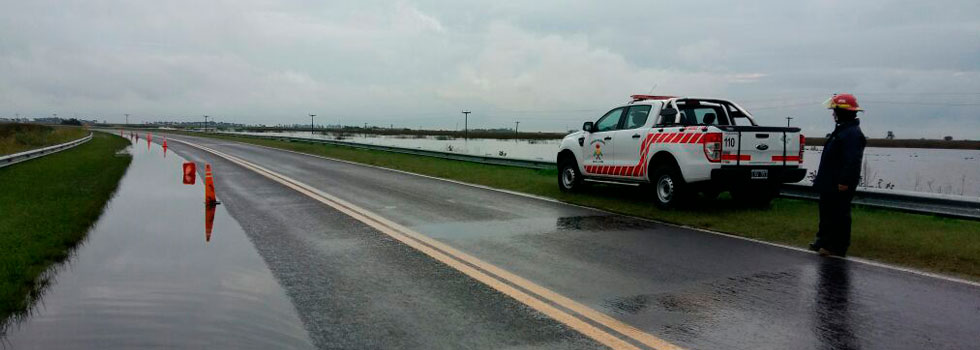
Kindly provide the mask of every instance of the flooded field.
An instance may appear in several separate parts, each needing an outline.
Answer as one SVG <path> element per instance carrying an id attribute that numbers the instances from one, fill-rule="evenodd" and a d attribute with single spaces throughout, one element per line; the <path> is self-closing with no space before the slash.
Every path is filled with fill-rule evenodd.
<path id="1" fill-rule="evenodd" d="M 52 281 L 27 317 L 11 323 L 0 348 L 19 349 L 196 348 L 268 349 L 273 348 L 313 348 L 306 332 L 289 299 L 239 226 L 220 205 L 208 212 L 204 206 L 203 164 L 198 164 L 198 175 L 193 185 L 182 184 L 182 159 L 172 152 L 165 155 L 158 143 L 148 148 L 144 139 L 130 149 L 133 160 L 114 197 L 85 240 L 68 261 L 52 271 Z M 206 228 L 208 219 L 212 220 L 213 229 Z"/>
<path id="2" fill-rule="evenodd" d="M 980 197 L 980 150 L 919 149 L 905 148 L 866 148 L 863 172 L 864 182 L 865 187 Z M 561 140 L 531 140 L 465 139 L 439 137 L 395 136 L 386 135 L 317 133 L 312 135 L 308 132 L 268 132 L 246 134 L 272 135 L 340 140 L 359 143 L 412 148 L 477 155 L 485 155 L 520 159 L 553 161 Z M 815 172 L 819 165 L 821 147 L 808 147 L 804 160 L 804 167 Z M 802 183 L 810 183 L 808 178 Z"/>
<path id="3" fill-rule="evenodd" d="M 467 154 L 531 160 L 554 161 L 561 140 L 515 140 L 493 139 L 468 139 L 434 136 L 390 135 L 360 134 L 347 133 L 342 135 L 331 133 L 318 133 L 312 134 L 308 132 L 242 132 L 242 134 L 269 135 L 338 140 L 368 144 L 411 148 Z"/>

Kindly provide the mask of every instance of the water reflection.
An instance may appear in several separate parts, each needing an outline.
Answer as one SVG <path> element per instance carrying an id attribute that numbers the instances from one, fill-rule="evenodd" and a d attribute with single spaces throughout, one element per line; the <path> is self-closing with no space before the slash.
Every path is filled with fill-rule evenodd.
<path id="1" fill-rule="evenodd" d="M 50 270 L 50 285 L 27 317 L 11 326 L 3 341 L 11 349 L 211 348 L 261 349 L 280 348 L 313 348 L 291 302 L 239 226 L 223 208 L 210 206 L 201 211 L 202 184 L 187 186 L 175 174 L 181 171 L 183 159 L 179 156 L 163 157 L 141 147 L 133 147 L 133 160 L 117 191 L 97 223 L 88 233 L 85 243 L 67 263 Z M 220 244 L 209 244 L 215 226 L 220 230 Z M 205 243 L 200 242 L 201 220 L 205 223 Z"/>
<path id="2" fill-rule="evenodd" d="M 617 215 L 595 215 L 593 216 L 581 216 L 561 217 L 557 218 L 555 226 L 559 230 L 585 230 L 583 231 L 598 230 L 608 231 L 615 230 L 637 230 L 641 229 L 654 230 L 660 226 L 645 221 Z"/>
<path id="3" fill-rule="evenodd" d="M 216 209 L 216 205 L 212 204 L 205 204 L 205 234 L 206 242 L 210 242 L 214 221 L 214 217 Z"/>
<path id="4" fill-rule="evenodd" d="M 850 272 L 846 260 L 838 259 L 822 259 L 818 272 L 817 289 L 815 306 L 816 326 L 816 335 L 824 349 L 860 349 L 859 343 L 852 330 L 850 294 L 851 293 Z"/>

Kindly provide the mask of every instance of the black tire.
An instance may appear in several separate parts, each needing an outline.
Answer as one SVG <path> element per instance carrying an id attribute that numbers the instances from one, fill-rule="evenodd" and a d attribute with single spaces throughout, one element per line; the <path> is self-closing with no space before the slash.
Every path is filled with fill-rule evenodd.
<path id="1" fill-rule="evenodd" d="M 671 165 L 661 165 L 652 171 L 650 178 L 654 201 L 657 206 L 662 209 L 667 209 L 676 207 L 687 201 L 686 185 L 677 168 Z"/>
<path id="2" fill-rule="evenodd" d="M 767 184 L 763 185 L 747 185 L 739 186 L 731 190 L 732 197 L 737 201 L 749 206 L 759 208 L 764 208 L 769 206 L 774 198 L 778 195 L 779 187 Z"/>
<path id="3" fill-rule="evenodd" d="M 577 163 L 573 160 L 568 160 L 563 162 L 559 165 L 558 180 L 558 186 L 561 192 L 564 192 L 568 193 L 577 191 L 583 187 L 583 176 L 578 167 Z"/>

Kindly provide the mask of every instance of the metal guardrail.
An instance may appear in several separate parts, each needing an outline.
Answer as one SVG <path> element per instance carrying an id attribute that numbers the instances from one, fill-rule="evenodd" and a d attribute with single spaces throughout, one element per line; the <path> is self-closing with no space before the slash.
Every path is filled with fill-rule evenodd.
<path id="1" fill-rule="evenodd" d="M 860 205 L 917 213 L 921 213 L 965 219 L 980 220 L 980 198 L 975 199 L 967 197 L 894 190 L 858 189 L 853 202 Z M 503 158 L 499 157 L 470 155 L 447 152 L 357 143 L 334 140 L 281 136 L 269 136 L 234 133 L 221 133 L 227 135 L 251 138 L 280 140 L 290 142 L 329 144 L 362 149 L 376 150 L 487 164 L 511 166 L 539 169 L 557 169 L 555 162 Z M 813 200 L 819 199 L 819 194 L 808 185 L 785 184 L 780 192 L 782 197 Z"/>
<path id="2" fill-rule="evenodd" d="M 38 158 L 69 149 L 86 142 L 92 139 L 93 135 L 91 131 L 88 135 L 82 138 L 68 142 L 60 144 L 13 154 L 5 156 L 0 156 L 0 168 L 4 167 L 25 161 Z"/>
<path id="3" fill-rule="evenodd" d="M 941 216 L 975 220 L 980 220 L 980 198 L 914 192 L 893 190 L 863 189 L 859 187 L 852 203 L 873 207 L 890 209 L 907 212 L 932 214 Z M 818 200 L 820 195 L 809 186 L 794 184 L 784 184 L 780 193 L 784 197 Z"/>

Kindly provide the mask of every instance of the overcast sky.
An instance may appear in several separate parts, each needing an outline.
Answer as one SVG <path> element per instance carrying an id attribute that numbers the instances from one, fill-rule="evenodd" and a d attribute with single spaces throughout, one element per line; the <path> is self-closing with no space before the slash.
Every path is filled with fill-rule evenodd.
<path id="1" fill-rule="evenodd" d="M 471 109 L 470 128 L 512 127 L 518 119 L 523 130 L 573 130 L 637 92 L 731 98 L 748 108 L 761 123 L 785 125 L 787 115 L 809 135 L 821 135 L 833 128 L 828 112 L 820 104 L 833 92 L 853 92 L 868 111 L 862 116 L 865 133 L 880 138 L 890 129 L 900 137 L 980 138 L 980 1 L 688 1 L 672 3 L 645 1 L 614 2 L 520 1 L 350 1 L 331 3 L 320 1 L 98 1 L 0 0 L 0 116 L 75 116 L 121 122 L 128 112 L 132 121 L 161 120 L 192 121 L 207 113 L 220 121 L 247 123 L 309 123 L 308 113 L 317 113 L 318 124 L 394 125 L 399 127 L 462 128 L 461 108 Z"/>

